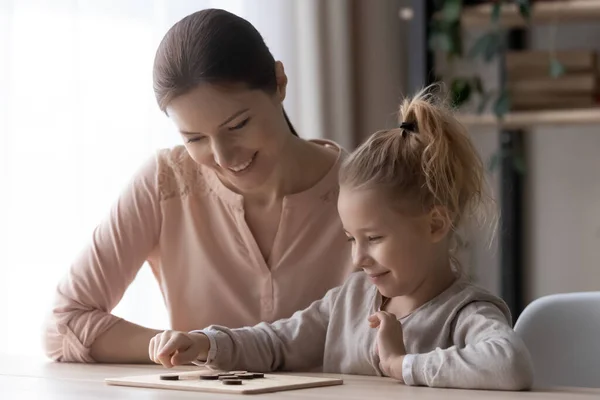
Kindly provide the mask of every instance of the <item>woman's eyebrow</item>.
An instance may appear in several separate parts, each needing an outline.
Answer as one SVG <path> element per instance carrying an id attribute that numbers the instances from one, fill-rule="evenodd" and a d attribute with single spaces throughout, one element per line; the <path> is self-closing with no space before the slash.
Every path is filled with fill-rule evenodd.
<path id="1" fill-rule="evenodd" d="M 250 108 L 246 108 L 236 112 L 219 125 L 219 127 L 222 127 L 240 115 L 250 110 L 248 109 Z M 181 134 L 186 135 L 199 135 L 203 133 L 197 132 L 180 131 Z"/>
<path id="2" fill-rule="evenodd" d="M 245 108 L 245 109 L 240 110 L 235 113 L 219 125 L 219 127 L 221 127 L 225 125 L 240 115 L 249 110 L 249 108 Z"/>

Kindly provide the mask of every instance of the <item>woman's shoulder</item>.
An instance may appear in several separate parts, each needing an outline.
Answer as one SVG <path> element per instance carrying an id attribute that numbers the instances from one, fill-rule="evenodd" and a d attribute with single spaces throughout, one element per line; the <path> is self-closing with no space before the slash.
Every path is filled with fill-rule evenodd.
<path id="1" fill-rule="evenodd" d="M 317 193 L 321 199 L 327 202 L 337 199 L 339 191 L 339 182 L 338 175 L 343 161 L 348 155 L 347 151 L 338 144 L 330 140 L 324 139 L 311 139 L 306 141 L 314 145 L 320 153 L 319 158 L 321 161 L 318 163 L 313 163 L 313 165 L 317 164 L 323 167 L 319 170 L 320 176 L 319 178 L 308 191 L 313 193 Z"/>
<path id="2" fill-rule="evenodd" d="M 347 150 L 339 144 L 332 140 L 326 139 L 307 139 L 307 141 L 317 145 L 321 146 L 327 150 L 331 151 L 333 158 L 337 157 L 337 159 L 343 159 L 349 154 Z"/>
<path id="3" fill-rule="evenodd" d="M 158 190 L 161 200 L 167 200 L 176 197 L 181 197 L 193 192 L 204 192 L 208 190 L 206 183 L 204 174 L 201 168 L 190 156 L 183 144 L 175 147 L 161 149 L 156 152 L 156 169 Z"/>

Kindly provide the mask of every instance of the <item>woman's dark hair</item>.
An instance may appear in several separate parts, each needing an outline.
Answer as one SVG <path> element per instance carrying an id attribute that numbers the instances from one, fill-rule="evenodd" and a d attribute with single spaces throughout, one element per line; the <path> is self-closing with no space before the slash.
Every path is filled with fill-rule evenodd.
<path id="1" fill-rule="evenodd" d="M 154 62 L 153 75 L 154 92 L 160 109 L 165 112 L 168 104 L 175 98 L 191 90 L 202 83 L 243 83 L 250 89 L 259 89 L 271 94 L 276 90 L 275 61 L 259 32 L 246 20 L 226 11 L 218 9 L 205 9 L 187 16 L 171 27 L 162 40 L 157 50 Z M 292 133 L 298 136 L 285 111 L 284 116 Z"/>

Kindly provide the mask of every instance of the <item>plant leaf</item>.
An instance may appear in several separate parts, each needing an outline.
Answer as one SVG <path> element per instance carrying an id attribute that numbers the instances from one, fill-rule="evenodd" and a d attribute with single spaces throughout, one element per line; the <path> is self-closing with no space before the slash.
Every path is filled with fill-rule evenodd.
<path id="1" fill-rule="evenodd" d="M 503 90 L 498 97 L 494 105 L 494 111 L 495 115 L 499 118 L 503 118 L 505 114 L 509 112 L 511 104 L 510 97 L 507 91 Z"/>
<path id="2" fill-rule="evenodd" d="M 487 168 L 489 172 L 494 173 L 497 168 L 499 164 L 500 159 L 500 155 L 499 151 L 497 151 L 492 154 L 488 160 L 487 164 Z"/>
<path id="3" fill-rule="evenodd" d="M 481 79 L 478 75 L 477 77 L 473 78 L 473 86 L 476 92 L 481 95 L 484 93 L 483 86 Z"/>
<path id="4" fill-rule="evenodd" d="M 501 47 L 502 43 L 499 32 L 493 31 L 485 34 L 479 37 L 473 45 L 468 53 L 468 57 L 472 58 L 476 58 L 477 56 L 482 55 L 485 61 L 488 62 L 492 60 L 499 52 L 502 46 Z"/>
<path id="5" fill-rule="evenodd" d="M 527 21 L 529 21 L 531 17 L 531 8 L 530 1 L 528 0 L 515 0 L 515 3 L 518 5 L 521 16 Z"/>
<path id="6" fill-rule="evenodd" d="M 435 50 L 439 50 L 445 52 L 450 52 L 452 47 L 451 39 L 448 34 L 444 32 L 445 33 L 437 33 L 433 35 L 429 38 L 429 45 L 430 49 Z"/>
<path id="7" fill-rule="evenodd" d="M 448 33 L 451 44 L 450 56 L 457 56 L 462 57 L 463 51 L 462 38 L 463 36 L 461 30 L 460 23 L 455 21 L 449 28 L 449 33 Z"/>
<path id="8" fill-rule="evenodd" d="M 452 22 L 459 21 L 462 11 L 462 0 L 446 0 L 443 5 L 442 13 L 443 19 L 447 22 L 451 23 Z"/>
<path id="9" fill-rule="evenodd" d="M 487 106 L 487 105 L 493 96 L 493 94 L 491 93 L 485 93 L 481 95 L 481 98 L 477 108 L 477 112 L 478 114 L 482 114 L 485 110 Z"/>
<path id="10" fill-rule="evenodd" d="M 452 106 L 457 108 L 469 100 L 472 92 L 472 88 L 471 83 L 468 79 L 462 78 L 454 78 L 451 84 L 451 88 Z"/>
<path id="11" fill-rule="evenodd" d="M 483 35 L 479 36 L 471 48 L 468 53 L 468 57 L 471 58 L 475 58 L 481 54 L 483 54 L 492 39 L 490 35 L 490 33 L 487 33 Z"/>
<path id="12" fill-rule="evenodd" d="M 435 0 L 433 1 L 434 9 L 435 11 L 439 11 L 442 10 L 443 6 L 444 6 L 445 0 Z"/>
<path id="13" fill-rule="evenodd" d="M 557 59 L 556 58 L 552 58 L 550 62 L 550 73 L 551 77 L 556 78 L 557 78 L 565 74 L 565 68 L 563 64 Z"/>
<path id="14" fill-rule="evenodd" d="M 526 171 L 525 163 L 523 157 L 519 155 L 515 155 L 513 158 L 513 167 L 520 175 L 524 175 Z"/>
<path id="15" fill-rule="evenodd" d="M 495 56 L 499 54 L 501 50 L 501 38 L 499 34 L 495 32 L 492 37 L 493 38 L 488 46 L 485 50 L 484 53 L 484 60 L 488 63 L 493 60 Z"/>
<path id="16" fill-rule="evenodd" d="M 491 15 L 491 19 L 494 24 L 497 24 L 500 18 L 500 14 L 502 5 L 501 1 L 496 1 L 493 6 Z"/>

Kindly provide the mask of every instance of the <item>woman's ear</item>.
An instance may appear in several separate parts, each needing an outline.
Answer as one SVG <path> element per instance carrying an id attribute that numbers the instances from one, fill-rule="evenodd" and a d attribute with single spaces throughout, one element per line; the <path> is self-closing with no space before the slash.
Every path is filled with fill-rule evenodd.
<path id="1" fill-rule="evenodd" d="M 430 236 L 433 243 L 437 243 L 443 240 L 447 236 L 450 231 L 452 227 L 451 219 L 450 218 L 447 208 L 435 206 L 430 212 Z"/>
<path id="2" fill-rule="evenodd" d="M 288 80 L 284 70 L 283 62 L 279 61 L 275 61 L 275 72 L 277 88 L 277 97 L 280 102 L 283 102 L 286 96 L 286 91 Z"/>

